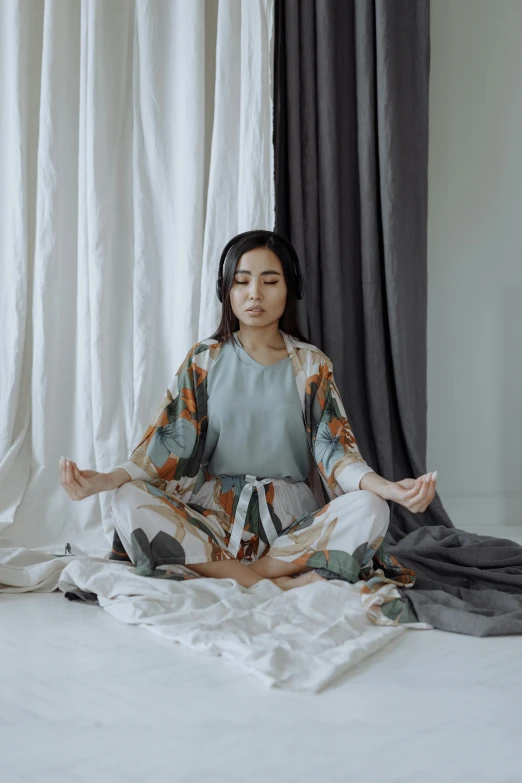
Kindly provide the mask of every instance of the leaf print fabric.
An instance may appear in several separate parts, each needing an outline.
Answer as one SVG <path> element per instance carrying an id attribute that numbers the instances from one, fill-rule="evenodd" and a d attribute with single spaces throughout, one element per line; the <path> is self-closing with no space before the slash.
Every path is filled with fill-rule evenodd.
<path id="1" fill-rule="evenodd" d="M 165 426 L 159 425 L 156 429 L 154 436 L 147 447 L 146 454 L 158 468 L 163 467 L 171 455 L 187 460 L 192 455 L 197 438 L 195 429 L 190 422 L 185 419 L 180 417 L 171 421 Z M 168 407 L 166 411 L 168 419 L 170 414 Z"/>
<path id="2" fill-rule="evenodd" d="M 373 493 L 359 489 L 360 478 L 373 470 L 362 457 L 346 414 L 334 376 L 332 362 L 321 350 L 281 332 L 289 354 L 303 415 L 303 425 L 326 503 L 318 507 L 317 498 L 310 507 L 312 494 L 306 482 L 289 483 L 288 492 L 299 492 L 295 486 L 307 487 L 309 507 L 302 509 L 296 496 L 292 513 L 276 499 L 282 495 L 275 480 L 265 485 L 268 507 L 277 538 L 270 547 L 259 511 L 258 490 L 253 491 L 238 558 L 253 561 L 263 555 L 317 569 L 322 574 L 351 581 L 372 579 L 372 591 L 378 590 L 378 583 L 412 588 L 416 575 L 385 552 L 383 542 L 389 519 L 389 508 L 386 502 Z M 116 531 L 114 546 L 114 557 L 123 549 L 140 563 L 140 568 L 153 576 L 161 562 L 190 569 L 190 564 L 230 558 L 227 548 L 231 529 L 245 476 L 214 478 L 201 466 L 207 428 L 208 379 L 223 344 L 208 338 L 191 347 L 159 405 L 141 440 L 122 466 L 132 479 L 113 493 L 125 501 L 114 507 Z M 398 624 L 403 616 L 399 609 L 392 618 L 382 612 L 373 600 L 370 616 L 373 622 Z M 177 542 L 169 550 L 165 533 Z M 184 575 L 193 579 L 196 573 L 188 571 Z M 201 498 L 202 492 L 206 503 L 190 501 Z M 142 494 L 149 497 L 150 502 L 143 502 Z"/>

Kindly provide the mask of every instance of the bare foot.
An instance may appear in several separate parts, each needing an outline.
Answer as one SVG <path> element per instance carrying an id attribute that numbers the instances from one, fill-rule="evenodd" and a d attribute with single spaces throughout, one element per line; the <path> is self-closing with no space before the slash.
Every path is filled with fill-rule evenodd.
<path id="1" fill-rule="evenodd" d="M 272 581 L 283 590 L 287 590 L 314 582 L 320 580 L 327 581 L 322 577 L 313 571 L 305 572 L 294 578 L 287 576 L 278 577 L 271 580 Z"/>

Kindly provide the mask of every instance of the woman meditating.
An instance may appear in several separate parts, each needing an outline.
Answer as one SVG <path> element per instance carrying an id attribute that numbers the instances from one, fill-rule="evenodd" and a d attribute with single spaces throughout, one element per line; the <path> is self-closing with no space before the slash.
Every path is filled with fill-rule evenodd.
<path id="1" fill-rule="evenodd" d="M 222 304 L 221 323 L 213 335 L 191 346 L 143 436 L 127 460 L 107 474 L 79 469 L 72 460 L 60 460 L 61 482 L 72 500 L 80 500 L 97 492 L 113 490 L 112 507 L 115 529 L 111 559 L 131 561 L 140 575 L 182 580 L 202 577 L 231 578 L 246 588 L 268 578 L 285 591 L 324 577 L 353 582 L 380 574 L 384 580 L 411 587 L 416 575 L 385 552 L 382 543 L 390 521 L 389 499 L 415 512 L 424 511 L 435 496 L 436 473 L 392 482 L 378 475 L 361 456 L 335 382 L 331 359 L 303 337 L 297 326 L 296 303 L 304 294 L 304 282 L 295 248 L 284 238 L 266 229 L 240 233 L 225 245 L 220 261 L 216 292 Z M 312 492 L 314 472 L 318 491 Z"/>

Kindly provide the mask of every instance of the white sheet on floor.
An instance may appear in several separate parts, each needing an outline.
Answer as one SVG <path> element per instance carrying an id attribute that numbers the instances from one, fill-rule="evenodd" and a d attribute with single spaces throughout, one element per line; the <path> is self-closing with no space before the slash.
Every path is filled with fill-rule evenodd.
<path id="1" fill-rule="evenodd" d="M 180 581 L 138 576 L 131 565 L 87 557 L 77 556 L 68 563 L 60 575 L 58 586 L 62 592 L 79 589 L 97 594 L 101 607 L 121 622 L 138 625 L 162 637 L 203 653 L 222 656 L 263 681 L 268 687 L 317 692 L 359 662 L 405 631 L 405 627 L 375 625 L 368 620 L 357 586 L 340 580 L 321 581 L 284 592 L 269 580 L 263 580 L 250 588 L 243 588 L 235 580 L 206 578 Z"/>
<path id="2" fill-rule="evenodd" d="M 33 591 L 52 592 L 58 588 L 58 582 L 60 574 L 65 567 L 75 556 L 84 554 L 74 545 L 71 549 L 72 555 L 63 556 L 58 551 L 54 554 L 36 549 L 28 549 L 21 547 L 0 548 L 0 593 L 16 593 Z"/>

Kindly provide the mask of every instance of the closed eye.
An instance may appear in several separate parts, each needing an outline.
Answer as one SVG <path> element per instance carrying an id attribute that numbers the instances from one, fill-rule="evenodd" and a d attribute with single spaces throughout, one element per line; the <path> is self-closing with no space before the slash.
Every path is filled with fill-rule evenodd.
<path id="1" fill-rule="evenodd" d="M 265 282 L 265 284 L 270 285 L 274 285 L 278 283 L 280 281 L 274 281 L 272 282 Z M 240 285 L 247 284 L 247 281 L 235 281 L 236 283 Z"/>

